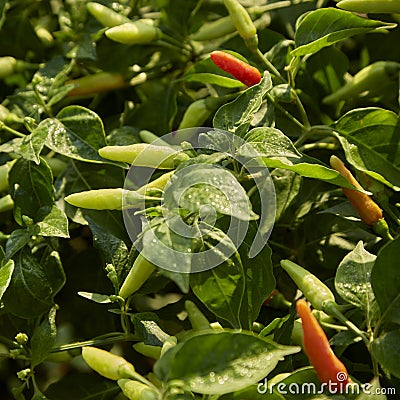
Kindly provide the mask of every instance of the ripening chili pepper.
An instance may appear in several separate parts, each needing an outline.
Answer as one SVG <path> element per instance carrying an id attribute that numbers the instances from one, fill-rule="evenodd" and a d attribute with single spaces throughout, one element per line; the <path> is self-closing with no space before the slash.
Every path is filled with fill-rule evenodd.
<path id="1" fill-rule="evenodd" d="M 124 23 L 131 22 L 128 18 L 99 3 L 95 2 L 90 2 L 86 4 L 88 10 L 103 26 L 108 27 L 112 27 L 120 25 Z"/>
<path id="2" fill-rule="evenodd" d="M 234 25 L 230 16 L 227 16 L 208 23 L 202 25 L 199 30 L 191 35 L 191 39 L 197 41 L 207 41 L 217 39 L 231 33 L 235 32 L 236 29 Z"/>
<path id="3" fill-rule="evenodd" d="M 281 265 L 304 295 L 310 302 L 315 309 L 325 311 L 333 305 L 336 305 L 334 295 L 328 287 L 314 275 L 300 266 L 289 260 L 281 260 Z"/>
<path id="4" fill-rule="evenodd" d="M 400 13 L 400 4 L 399 0 L 342 0 L 337 3 L 338 7 L 349 11 L 361 13 Z"/>
<path id="5" fill-rule="evenodd" d="M 188 314 L 188 317 L 192 326 L 193 330 L 197 331 L 206 329 L 210 329 L 210 324 L 206 317 L 204 315 L 196 305 L 196 304 L 189 300 L 185 300 L 185 309 Z"/>
<path id="6" fill-rule="evenodd" d="M 158 393 L 147 385 L 143 383 L 134 380 L 126 379 L 121 379 L 117 382 L 123 393 L 129 400 L 155 400 L 159 399 Z"/>
<path id="7" fill-rule="evenodd" d="M 134 366 L 123 358 L 104 350 L 94 347 L 87 346 L 82 348 L 82 356 L 86 363 L 95 371 L 101 375 L 109 379 L 116 380 L 126 378 L 135 378 L 137 375 L 135 371 Z"/>
<path id="8" fill-rule="evenodd" d="M 257 30 L 250 16 L 245 8 L 240 4 L 238 0 L 224 0 L 224 4 L 228 11 L 232 20 L 233 24 L 241 37 L 244 39 L 249 49 L 256 51 L 258 47 L 258 41 Z"/>
<path id="9" fill-rule="evenodd" d="M 366 91 L 374 93 L 374 92 L 378 92 L 387 86 L 395 83 L 398 79 L 400 68 L 400 64 L 392 61 L 379 61 L 369 65 L 357 72 L 351 80 L 339 89 L 326 97 L 321 101 L 325 104 L 333 104 L 339 101 L 347 99 L 358 95 Z"/>
<path id="10" fill-rule="evenodd" d="M 174 159 L 178 154 L 178 151 L 165 146 L 160 146 L 144 143 L 137 143 L 132 145 L 122 146 L 107 146 L 102 148 L 98 151 L 101 157 L 115 161 L 126 162 L 136 166 L 140 166 L 164 169 L 171 169 L 175 168 Z"/>
<path id="11" fill-rule="evenodd" d="M 142 287 L 142 286 L 148 279 L 155 270 L 155 266 L 140 254 L 139 253 L 133 264 L 119 291 L 119 296 L 125 299 L 134 293 Z"/>
<path id="12" fill-rule="evenodd" d="M 125 79 L 123 75 L 119 73 L 104 72 L 100 72 L 95 74 L 89 75 L 83 77 L 68 81 L 67 84 L 73 84 L 76 86 L 68 92 L 67 96 L 83 96 L 94 95 L 106 91 L 118 89 L 124 87 L 126 84 Z"/>
<path id="13" fill-rule="evenodd" d="M 348 375 L 345 365 L 339 360 L 330 347 L 328 339 L 325 333 L 312 313 L 310 308 L 306 301 L 301 299 L 296 302 L 296 309 L 298 314 L 302 321 L 303 337 L 303 347 L 306 354 L 314 368 L 319 379 L 323 383 L 336 385 L 331 387 L 339 392 L 343 392 L 350 381 Z"/>
<path id="14" fill-rule="evenodd" d="M 162 31 L 158 28 L 154 26 L 149 23 L 138 20 L 137 21 L 125 23 L 111 28 L 106 31 L 105 34 L 108 38 L 114 41 L 125 44 L 147 44 L 152 42 L 162 37 Z"/>
<path id="15" fill-rule="evenodd" d="M 277 289 L 274 289 L 270 294 L 264 301 L 262 305 L 265 306 L 267 306 L 275 296 L 279 293 Z"/>
<path id="16" fill-rule="evenodd" d="M 219 68 L 233 76 L 241 82 L 249 87 L 259 83 L 262 78 L 261 73 L 254 67 L 248 64 L 234 56 L 225 52 L 219 51 L 213 51 L 210 55 L 212 60 Z"/>
<path id="17" fill-rule="evenodd" d="M 378 205 L 373 201 L 369 195 L 353 189 L 345 188 L 341 189 L 359 215 L 366 224 L 371 226 L 383 218 L 382 211 Z M 343 176 L 355 187 L 361 190 L 364 190 L 357 180 L 354 177 L 339 158 L 333 155 L 330 159 L 330 166 L 337 171 Z"/>

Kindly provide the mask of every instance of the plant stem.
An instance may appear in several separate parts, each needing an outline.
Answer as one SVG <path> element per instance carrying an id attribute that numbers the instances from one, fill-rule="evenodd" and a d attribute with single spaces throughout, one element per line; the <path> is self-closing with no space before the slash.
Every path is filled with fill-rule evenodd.
<path id="1" fill-rule="evenodd" d="M 23 137 L 27 136 L 9 127 L 2 122 L 0 120 L 0 130 L 4 130 L 12 134 L 21 138 L 25 138 Z"/>
<path id="2" fill-rule="evenodd" d="M 347 326 L 349 330 L 353 332 L 362 339 L 366 346 L 369 348 L 370 342 L 369 338 L 367 337 L 365 333 L 360 330 L 356 325 L 349 320 L 347 318 L 338 308 L 336 304 L 332 302 L 328 303 L 324 312 L 336 318 L 341 322 Z"/>
<path id="3" fill-rule="evenodd" d="M 265 68 L 267 70 L 272 74 L 278 78 L 281 83 L 286 83 L 285 79 L 284 79 L 280 73 L 275 67 L 262 53 L 258 48 L 257 51 L 255 54 L 256 54 L 258 59 L 260 62 Z"/>
<path id="4" fill-rule="evenodd" d="M 120 334 L 107 338 L 101 339 L 96 339 L 80 342 L 73 343 L 59 346 L 52 349 L 51 353 L 66 351 L 75 349 L 79 349 L 86 346 L 101 346 L 107 344 L 111 344 L 126 341 L 136 341 L 139 339 L 135 335 L 131 334 L 124 334 L 120 333 Z"/>

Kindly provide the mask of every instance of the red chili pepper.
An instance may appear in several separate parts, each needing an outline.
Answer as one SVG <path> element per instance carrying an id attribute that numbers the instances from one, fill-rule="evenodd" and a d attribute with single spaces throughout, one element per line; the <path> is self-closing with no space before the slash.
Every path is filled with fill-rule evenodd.
<path id="1" fill-rule="evenodd" d="M 249 87 L 259 83 L 261 81 L 262 77 L 259 71 L 254 67 L 246 63 L 232 55 L 221 51 L 213 51 L 210 56 L 215 65 L 217 65 L 219 68 L 228 73 Z"/>
<path id="2" fill-rule="evenodd" d="M 348 375 L 346 367 L 336 356 L 330 347 L 328 339 L 325 333 L 312 313 L 308 303 L 304 300 L 298 300 L 296 304 L 297 312 L 302 321 L 304 351 L 312 364 L 320 381 L 327 384 L 329 389 L 339 392 L 343 392 L 350 381 Z"/>

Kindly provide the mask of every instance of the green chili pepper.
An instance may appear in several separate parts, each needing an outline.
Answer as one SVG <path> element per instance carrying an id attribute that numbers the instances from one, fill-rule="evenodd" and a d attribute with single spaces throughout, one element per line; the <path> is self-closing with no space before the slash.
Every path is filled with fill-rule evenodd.
<path id="1" fill-rule="evenodd" d="M 245 40 L 247 46 L 252 50 L 257 50 L 258 46 L 258 41 L 257 30 L 250 16 L 245 8 L 240 4 L 238 0 L 224 0 L 224 4 L 228 11 L 232 20 L 233 24 L 241 37 Z"/>
<path id="2" fill-rule="evenodd" d="M 197 331 L 206 329 L 210 329 L 210 324 L 206 317 L 204 315 L 196 305 L 196 304 L 189 300 L 185 300 L 185 310 L 187 311 L 190 322 L 192 326 L 193 330 Z"/>
<path id="3" fill-rule="evenodd" d="M 126 83 L 123 75 L 119 73 L 104 72 L 100 72 L 95 74 L 89 75 L 83 77 L 68 81 L 67 84 L 73 84 L 76 86 L 68 92 L 67 96 L 81 96 L 94 95 L 106 91 L 118 89 L 124 87 Z"/>
<path id="4" fill-rule="evenodd" d="M 114 41 L 125 44 L 147 44 L 152 42 L 162 37 L 162 31 L 158 28 L 148 23 L 138 20 L 136 21 L 127 23 L 117 26 L 111 28 L 106 31 L 105 34 L 108 38 Z"/>
<path id="5" fill-rule="evenodd" d="M 328 287 L 314 275 L 300 266 L 289 260 L 282 260 L 281 263 L 282 268 L 286 271 L 293 280 L 304 295 L 317 310 L 326 311 L 332 304 L 336 304 L 334 295 Z"/>
<path id="6" fill-rule="evenodd" d="M 123 393 L 128 399 L 133 400 L 157 400 L 159 397 L 157 393 L 151 388 L 149 386 L 137 381 L 128 379 L 119 379 L 117 383 L 120 387 Z"/>
<path id="7" fill-rule="evenodd" d="M 159 359 L 161 355 L 161 347 L 159 346 L 148 345 L 143 342 L 139 342 L 133 345 L 134 350 L 143 355 L 154 359 Z"/>
<path id="8" fill-rule="evenodd" d="M 12 198 L 11 195 L 7 195 L 1 198 L 0 199 L 0 213 L 7 212 L 12 210 L 14 206 L 14 203 Z"/>
<path id="9" fill-rule="evenodd" d="M 145 196 L 135 191 L 130 191 L 119 188 L 113 188 L 111 189 L 102 189 L 86 191 L 71 194 L 63 199 L 68 203 L 76 207 L 98 210 L 121 210 L 125 208 L 130 208 L 141 207 L 144 203 L 145 200 L 159 200 L 159 198 L 147 196 Z"/>
<path id="10" fill-rule="evenodd" d="M 82 356 L 86 363 L 95 371 L 101 375 L 109 379 L 116 380 L 124 378 L 135 378 L 137 375 L 132 364 L 125 360 L 124 358 L 98 348 L 88 346 L 82 348 Z"/>
<path id="11" fill-rule="evenodd" d="M 15 162 L 17 160 L 13 160 L 13 161 L 8 162 L 0 166 L 0 193 L 7 191 L 9 187 L 8 176 L 10 170 L 12 166 Z"/>
<path id="12" fill-rule="evenodd" d="M 392 84 L 398 80 L 400 69 L 400 64 L 392 61 L 379 61 L 369 65 L 361 70 L 347 83 L 342 87 L 333 93 L 325 97 L 322 101 L 325 104 L 333 104 L 339 101 L 354 97 L 366 91 L 373 93 L 378 92 L 387 86 Z"/>
<path id="13" fill-rule="evenodd" d="M 400 4 L 399 0 L 342 0 L 337 3 L 338 7 L 346 10 L 361 13 L 400 13 Z"/>
<path id="14" fill-rule="evenodd" d="M 106 146 L 99 150 L 100 156 L 110 160 L 129 163 L 133 165 L 163 169 L 173 169 L 175 166 L 174 159 L 178 154 L 177 150 L 164 146 L 160 146 L 144 143 L 135 144 L 124 146 Z"/>
<path id="15" fill-rule="evenodd" d="M 103 26 L 108 27 L 112 27 L 117 26 L 123 24 L 127 22 L 131 22 L 128 18 L 99 3 L 95 2 L 90 2 L 86 5 L 88 10 Z"/>
<path id="16" fill-rule="evenodd" d="M 16 64 L 17 66 L 17 61 L 14 57 L 8 56 L 3 56 L 5 57 L 0 57 L 0 79 L 3 79 L 11 75 L 15 72 Z"/>
<path id="17" fill-rule="evenodd" d="M 154 189 L 164 190 L 165 187 L 168 182 L 174 173 L 174 171 L 170 171 L 170 172 L 165 173 L 158 178 L 141 187 L 136 190 L 136 192 L 140 194 L 145 195 L 147 191 Z"/>
<path id="18" fill-rule="evenodd" d="M 119 296 L 125 299 L 140 289 L 147 280 L 155 270 L 155 266 L 140 254 L 139 254 L 135 260 L 130 270 L 121 287 L 119 292 Z"/>
<path id="19" fill-rule="evenodd" d="M 231 33 L 235 32 L 236 29 L 234 25 L 230 16 L 227 16 L 208 23 L 202 25 L 198 31 L 191 35 L 191 39 L 197 41 L 207 41 L 217 39 Z"/>

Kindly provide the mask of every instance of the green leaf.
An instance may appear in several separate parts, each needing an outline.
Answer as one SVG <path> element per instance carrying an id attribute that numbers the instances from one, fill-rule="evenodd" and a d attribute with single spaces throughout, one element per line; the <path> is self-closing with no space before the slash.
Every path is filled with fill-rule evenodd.
<path id="1" fill-rule="evenodd" d="M 49 313 L 43 321 L 34 331 L 31 341 L 31 364 L 32 368 L 38 365 L 47 358 L 50 353 L 53 346 L 55 342 L 56 336 L 56 326 L 55 322 L 56 312 L 56 307 L 53 307 Z"/>
<path id="2" fill-rule="evenodd" d="M 330 46 L 337 42 L 344 40 L 352 36 L 380 29 L 387 29 L 394 28 L 396 24 L 383 22 L 369 19 L 358 16 L 350 12 L 331 8 L 324 8 L 322 9 L 314 10 L 303 16 L 298 24 L 295 35 L 295 42 L 296 48 L 290 53 L 295 56 L 301 56 L 314 53 L 325 47 Z"/>
<path id="3" fill-rule="evenodd" d="M 282 346 L 244 331 L 240 332 L 210 332 L 192 337 L 179 345 L 174 357 L 170 360 L 168 380 L 183 380 L 193 392 L 204 394 L 223 394 L 242 389 L 257 382 L 274 370 L 279 361 L 285 356 L 296 353 L 301 349 L 297 347 Z M 156 366 L 156 370 L 162 366 L 164 361 L 161 357 Z"/>
<path id="4" fill-rule="evenodd" d="M 262 105 L 264 97 L 272 88 L 272 81 L 269 73 L 265 72 L 264 76 L 260 83 L 248 89 L 235 100 L 221 107 L 214 116 L 213 123 L 214 128 L 224 130 L 235 134 L 241 137 L 246 133 L 255 115 Z"/>
<path id="5" fill-rule="evenodd" d="M 206 84 L 212 84 L 223 87 L 230 88 L 236 88 L 243 87 L 243 83 L 235 79 L 223 76 L 210 73 L 192 73 L 194 74 L 189 74 L 184 77 L 185 81 L 190 82 L 198 82 Z"/>
<path id="6" fill-rule="evenodd" d="M 35 258 L 26 247 L 19 252 L 15 260 L 15 267 L 9 287 L 3 296 L 4 305 L 6 310 L 11 313 L 22 318 L 35 318 L 48 311 L 53 305 L 53 294 L 51 286 L 43 266 Z"/>
<path id="7" fill-rule="evenodd" d="M 54 250 L 49 253 L 43 260 L 43 269 L 47 277 L 48 282 L 51 288 L 51 293 L 52 291 L 53 296 L 59 292 L 66 282 L 66 278 L 60 256 L 58 252 Z"/>
<path id="8" fill-rule="evenodd" d="M 341 144 L 345 152 L 347 161 L 357 169 L 362 171 L 381 182 L 400 191 L 400 146 L 399 142 L 396 138 L 400 133 L 400 126 L 399 117 L 394 112 L 379 108 L 364 108 L 362 109 L 355 109 L 347 113 L 332 125 Z"/>
<path id="9" fill-rule="evenodd" d="M 295 172 L 304 177 L 318 179 L 336 185 L 344 187 L 351 187 L 345 178 L 336 171 L 321 164 L 319 160 L 303 155 L 297 151 L 290 139 L 279 130 L 274 128 L 264 127 L 251 129 L 245 137 L 246 145 L 242 146 L 238 151 L 238 155 L 243 156 L 252 156 L 254 149 L 268 168 L 281 168 Z"/>
<path id="10" fill-rule="evenodd" d="M 142 255 L 159 267 L 159 272 L 170 279 L 175 282 L 184 293 L 189 292 L 189 273 L 191 269 L 193 253 L 197 245 L 197 240 L 188 236 L 180 234 L 180 229 L 182 222 L 179 216 L 172 216 L 166 219 L 154 219 L 150 227 L 143 232 L 142 239 L 143 246 Z"/>
<path id="11" fill-rule="evenodd" d="M 9 173 L 10 193 L 14 202 L 14 216 L 16 220 L 20 225 L 24 225 L 23 216 L 27 216 L 35 222 L 41 220 L 41 216 L 48 213 L 53 205 L 54 197 L 54 189 L 52 183 L 53 178 L 51 170 L 46 162 L 42 159 L 38 166 L 34 162 L 25 160 L 21 158 L 14 164 Z"/>
<path id="12" fill-rule="evenodd" d="M 47 134 L 46 146 L 52 150 L 71 158 L 83 161 L 96 163 L 107 162 L 99 156 L 98 151 L 102 147 L 106 146 L 106 142 L 103 124 L 100 118 L 97 114 L 90 110 L 80 106 L 67 106 L 59 112 L 55 118 L 49 118 L 41 122 L 35 130 L 36 135 L 43 135 Z"/>
<path id="13" fill-rule="evenodd" d="M 44 130 L 40 129 L 35 129 L 31 134 L 24 137 L 17 147 L 16 152 L 24 158 L 29 161 L 33 161 L 37 164 L 41 163 L 40 162 L 40 154 L 45 144 L 47 138 L 48 132 Z"/>
<path id="14" fill-rule="evenodd" d="M 1 300 L 11 281 L 14 269 L 14 261 L 12 260 L 8 260 L 8 261 L 4 263 L 4 262 L 1 263 L 0 272 L 0 300 Z"/>
<path id="15" fill-rule="evenodd" d="M 26 229 L 16 229 L 11 233 L 9 238 L 6 243 L 6 250 L 5 255 L 6 259 L 10 259 L 21 249 L 30 241 L 30 235 Z"/>
<path id="16" fill-rule="evenodd" d="M 247 221 L 259 217 L 251 211 L 251 204 L 244 189 L 230 171 L 216 165 L 203 165 L 190 166 L 178 171 L 171 177 L 170 182 L 165 191 L 164 198 L 165 206 L 170 209 L 181 208 L 194 212 L 199 212 L 206 207 L 214 210 L 218 213 L 233 216 L 241 220 Z"/>
<path id="17" fill-rule="evenodd" d="M 375 262 L 376 256 L 370 253 L 364 249 L 362 241 L 360 241 L 355 248 L 343 258 L 337 270 L 335 280 L 335 286 L 336 290 L 341 297 L 349 303 L 361 308 L 364 309 L 368 308 L 374 300 L 374 296 L 370 282 L 370 275 Z"/>
<path id="18" fill-rule="evenodd" d="M 249 252 L 257 231 L 257 227 L 255 221 L 249 225 L 247 236 L 239 249 L 239 253 L 243 264 L 246 283 L 245 297 L 247 297 L 247 301 L 243 301 L 241 313 L 243 326 L 245 318 L 250 324 L 258 318 L 262 303 L 270 294 L 276 286 L 276 282 L 273 273 L 273 266 L 271 258 L 272 252 L 269 246 L 266 243 L 264 247 L 254 258 L 249 258 Z"/>
<path id="19" fill-rule="evenodd" d="M 103 304 L 107 304 L 111 303 L 110 296 L 108 295 L 100 294 L 96 293 L 86 292 L 81 291 L 77 293 L 82 297 L 92 301 L 96 303 Z"/>
<path id="20" fill-rule="evenodd" d="M 50 212 L 39 222 L 34 226 L 27 228 L 33 234 L 49 237 L 56 237 L 69 238 L 68 223 L 67 217 L 63 211 L 59 209 L 56 205 L 53 205 Z"/>
<path id="21" fill-rule="evenodd" d="M 400 329 L 396 330 L 385 333 L 372 341 L 371 346 L 371 350 L 373 355 L 382 367 L 392 374 L 398 378 L 400 378 L 400 366 L 399 362 L 400 354 Z"/>
<path id="22" fill-rule="evenodd" d="M 371 284 L 382 315 L 382 320 L 395 323 L 400 324 L 400 294 L 399 290 L 400 284 L 400 270 L 398 267 L 398 262 L 400 255 L 400 237 L 385 245 L 378 254 L 371 275 Z"/>
<path id="23" fill-rule="evenodd" d="M 368 252 L 364 249 L 362 241 L 357 244 L 356 248 L 344 257 L 337 270 L 335 280 L 335 287 L 337 292 L 345 301 L 358 307 L 365 311 L 368 319 L 377 311 L 375 306 L 377 306 L 371 284 L 371 272 L 375 262 L 376 256 Z"/>
<path id="24" fill-rule="evenodd" d="M 206 269 L 209 264 L 206 259 L 204 260 L 205 270 L 190 275 L 190 285 L 194 293 L 205 306 L 219 318 L 226 321 L 234 328 L 240 328 L 241 324 L 239 315 L 245 289 L 245 278 L 242 263 L 239 256 L 235 255 L 234 257 L 211 269 Z"/>
<path id="25" fill-rule="evenodd" d="M 141 341 L 148 345 L 158 346 L 162 346 L 163 344 L 170 336 L 162 330 L 159 325 L 159 318 L 156 314 L 148 312 L 143 313 L 137 313 L 131 316 L 131 319 L 135 329 L 135 336 Z"/>

